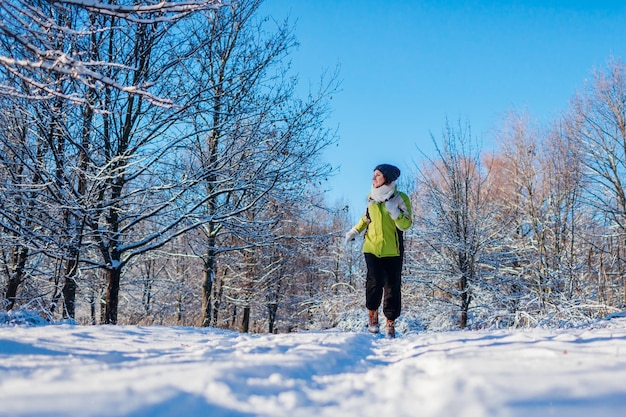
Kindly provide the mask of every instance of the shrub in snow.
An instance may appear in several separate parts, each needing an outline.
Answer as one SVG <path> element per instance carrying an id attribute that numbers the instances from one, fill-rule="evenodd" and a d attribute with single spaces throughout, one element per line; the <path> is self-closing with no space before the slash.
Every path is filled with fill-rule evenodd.
<path id="1" fill-rule="evenodd" d="M 19 309 L 17 310 L 4 311 L 0 312 L 0 326 L 41 326 L 49 324 L 47 320 L 43 319 L 37 312 L 32 310 Z"/>

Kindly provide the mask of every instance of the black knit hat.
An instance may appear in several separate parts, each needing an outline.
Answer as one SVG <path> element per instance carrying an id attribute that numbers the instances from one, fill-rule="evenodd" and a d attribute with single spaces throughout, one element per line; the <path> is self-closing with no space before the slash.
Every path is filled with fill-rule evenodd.
<path id="1" fill-rule="evenodd" d="M 387 164 L 379 164 L 373 169 L 380 171 L 383 175 L 386 181 L 391 182 L 397 180 L 401 173 L 400 169 L 393 165 Z"/>

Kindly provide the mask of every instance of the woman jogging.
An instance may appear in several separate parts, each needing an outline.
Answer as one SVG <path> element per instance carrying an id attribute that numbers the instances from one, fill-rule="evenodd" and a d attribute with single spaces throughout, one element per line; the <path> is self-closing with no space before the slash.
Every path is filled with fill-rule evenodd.
<path id="1" fill-rule="evenodd" d="M 367 269 L 366 282 L 366 306 L 369 311 L 369 321 L 368 330 L 373 333 L 379 333 L 378 310 L 382 302 L 382 311 L 386 318 L 386 335 L 390 338 L 395 338 L 395 320 L 399 317 L 401 310 L 401 275 L 404 249 L 403 240 L 403 234 L 412 224 L 412 218 L 410 200 L 406 194 L 397 190 L 396 181 L 400 175 L 400 170 L 395 166 L 388 164 L 381 164 L 375 167 L 366 212 L 359 222 L 346 233 L 346 242 L 352 241 L 365 230 L 365 236 L 362 249 L 365 259 Z"/>

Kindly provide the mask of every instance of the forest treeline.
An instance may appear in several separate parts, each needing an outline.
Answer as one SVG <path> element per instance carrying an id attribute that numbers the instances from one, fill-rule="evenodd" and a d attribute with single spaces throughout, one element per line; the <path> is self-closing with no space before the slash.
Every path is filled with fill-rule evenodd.
<path id="1" fill-rule="evenodd" d="M 290 21 L 279 22 L 260 14 L 261 0 L 172 2 L 154 4 L 11 0 L 0 3 L 0 254 L 0 303 L 5 311 L 31 309 L 50 320 L 70 319 L 83 324 L 150 324 L 212 326 L 249 332 L 286 332 L 304 329 L 355 326 L 362 311 L 363 265 L 358 245 L 344 245 L 343 236 L 355 213 L 326 202 L 322 190 L 332 168 L 323 163 L 320 152 L 337 141 L 334 129 L 325 126 L 331 111 L 329 101 L 338 89 L 337 73 L 321 74 L 319 85 L 305 93 L 289 70 L 289 58 L 297 44 Z M 626 195 L 622 182 L 626 179 L 626 65 L 612 57 L 581 91 L 574 92 L 570 107 L 555 121 L 541 126 L 523 114 L 510 113 L 494 136 L 498 149 L 483 151 L 468 122 L 448 122 L 432 141 L 437 146 L 434 155 L 415 155 L 423 162 L 403 178 L 413 203 L 414 225 L 407 234 L 403 300 L 405 326 L 420 328 L 474 328 L 500 326 L 564 325 L 597 318 L 625 307 L 624 263 Z"/>

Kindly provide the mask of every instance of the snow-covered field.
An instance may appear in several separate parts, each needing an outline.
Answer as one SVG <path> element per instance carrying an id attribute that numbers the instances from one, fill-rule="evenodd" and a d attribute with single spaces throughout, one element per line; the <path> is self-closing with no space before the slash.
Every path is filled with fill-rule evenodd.
<path id="1" fill-rule="evenodd" d="M 393 341 L 363 333 L 332 331 L 274 335 L 249 335 L 210 329 L 171 327 L 101 326 L 50 325 L 46 326 L 0 326 L 0 416 L 317 416 L 341 417 L 440 416 L 542 416 L 593 417 L 626 415 L 626 318 L 619 317 L 582 328 L 563 330 L 499 330 L 405 334 Z"/>

